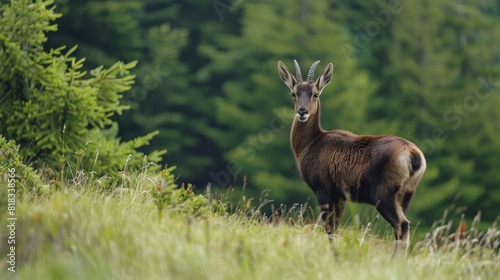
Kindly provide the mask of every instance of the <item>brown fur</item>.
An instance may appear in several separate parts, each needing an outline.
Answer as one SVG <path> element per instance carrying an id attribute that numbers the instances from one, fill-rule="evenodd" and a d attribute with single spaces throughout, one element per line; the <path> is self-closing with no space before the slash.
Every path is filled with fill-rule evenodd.
<path id="1" fill-rule="evenodd" d="M 406 252 L 409 241 L 409 222 L 406 218 L 406 214 L 413 196 L 426 168 L 426 163 L 423 154 L 416 145 L 400 137 L 389 135 L 374 136 L 366 135 L 358 135 L 342 130 L 325 131 L 320 126 L 320 103 L 319 96 L 322 90 L 329 82 L 333 73 L 333 65 L 328 65 L 315 83 L 307 82 L 298 83 L 282 62 L 278 64 L 281 78 L 292 91 L 297 116 L 293 121 L 290 138 L 291 145 L 298 168 L 302 177 L 315 193 L 322 210 L 322 217 L 325 222 L 325 229 L 330 236 L 340 224 L 344 211 L 346 200 L 374 205 L 380 213 L 394 228 L 396 243 L 395 254 L 398 250 L 398 246 Z M 302 123 L 297 117 L 308 116 Z"/>

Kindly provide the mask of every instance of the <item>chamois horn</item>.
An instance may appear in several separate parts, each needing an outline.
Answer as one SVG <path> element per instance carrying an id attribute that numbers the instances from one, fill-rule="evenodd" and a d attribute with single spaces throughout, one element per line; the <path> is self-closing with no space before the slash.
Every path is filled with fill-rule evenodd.
<path id="1" fill-rule="evenodd" d="M 314 73 L 317 66 L 320 62 L 319 59 L 318 61 L 314 62 L 311 67 L 308 74 L 307 81 L 308 82 L 309 82 L 313 83 L 314 81 Z"/>
<path id="2" fill-rule="evenodd" d="M 303 82 L 301 72 L 300 67 L 297 61 L 295 59 L 294 62 L 296 73 L 297 82 Z"/>

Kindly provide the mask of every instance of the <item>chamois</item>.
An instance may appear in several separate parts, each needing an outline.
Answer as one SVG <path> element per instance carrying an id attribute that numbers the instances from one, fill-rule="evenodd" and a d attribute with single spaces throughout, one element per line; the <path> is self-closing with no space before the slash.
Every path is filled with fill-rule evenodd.
<path id="1" fill-rule="evenodd" d="M 282 81 L 290 88 L 296 114 L 291 129 L 290 142 L 300 175 L 316 195 L 321 209 L 321 218 L 324 222 L 325 229 L 329 237 L 339 226 L 343 216 L 346 200 L 374 205 L 378 211 L 394 228 L 395 242 L 394 257 L 399 249 L 406 253 L 409 244 L 410 228 L 406 214 L 413 196 L 426 168 L 426 161 L 422 152 L 416 145 L 405 139 L 391 135 L 358 135 L 342 130 L 324 131 L 320 124 L 320 96 L 323 90 L 329 83 L 333 74 L 333 64 L 329 63 L 315 82 L 314 73 L 319 61 L 311 65 L 306 82 L 302 80 L 301 70 L 295 59 L 296 78 L 282 62 L 278 61 L 278 69 Z"/>

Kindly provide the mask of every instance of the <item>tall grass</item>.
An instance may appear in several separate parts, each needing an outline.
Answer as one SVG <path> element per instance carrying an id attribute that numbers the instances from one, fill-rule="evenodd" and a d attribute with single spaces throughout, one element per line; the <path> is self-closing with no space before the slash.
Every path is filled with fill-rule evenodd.
<path id="1" fill-rule="evenodd" d="M 500 274 L 499 231 L 494 224 L 487 232 L 479 232 L 472 226 L 455 239 L 453 228 L 444 219 L 433 228 L 423 240 L 419 240 L 406 259 L 391 260 L 393 246 L 392 231 L 382 234 L 373 234 L 369 223 L 342 227 L 330 243 L 322 228 L 306 217 L 312 211 L 307 205 L 281 206 L 273 217 L 266 217 L 259 212 L 259 207 L 266 203 L 265 195 L 255 207 L 243 200 L 229 212 L 227 207 L 214 209 L 213 205 L 225 205 L 225 200 L 211 193 L 202 198 L 208 202 L 197 208 L 188 205 L 195 200 L 187 187 L 176 194 L 182 200 L 172 199 L 173 189 L 164 205 L 159 211 L 157 193 L 162 174 L 152 175 L 142 171 L 136 173 L 124 172 L 121 183 L 108 178 L 93 178 L 83 173 L 76 175 L 74 180 L 42 195 L 27 192 L 17 200 L 18 225 L 16 229 L 17 271 L 13 273 L 7 271 L 5 261 L 0 264 L 1 274 L 20 279 L 455 279 L 493 279 Z M 0 246 L 3 257 L 6 249 L 6 237 L 2 236 Z M 5 221 L 5 213 L 1 210 L 0 219 Z M 2 235 L 7 235 L 3 228 Z"/>

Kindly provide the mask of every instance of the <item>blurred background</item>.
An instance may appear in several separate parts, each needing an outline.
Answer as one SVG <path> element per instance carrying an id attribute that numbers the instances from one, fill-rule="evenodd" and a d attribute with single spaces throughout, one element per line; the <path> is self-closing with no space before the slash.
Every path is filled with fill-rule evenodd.
<path id="1" fill-rule="evenodd" d="M 76 57 L 85 57 L 88 71 L 100 65 L 107 67 L 117 60 L 128 61 L 138 60 L 135 85 L 123 96 L 123 103 L 131 106 L 131 110 L 118 117 L 120 136 L 124 141 L 155 130 L 161 131 L 144 152 L 162 149 L 168 150 L 163 163 L 177 166 L 178 182 L 190 182 L 203 191 L 208 183 L 221 190 L 246 186 L 245 196 L 259 198 L 264 190 L 269 190 L 268 197 L 276 206 L 315 201 L 313 194 L 298 176 L 289 143 L 289 131 L 293 115 L 289 91 L 279 78 L 276 63 L 281 60 L 291 68 L 296 58 L 305 72 L 315 60 L 321 60 L 317 73 L 331 61 L 335 67 L 333 81 L 322 93 L 322 124 L 324 129 L 344 129 L 359 134 L 393 134 L 406 138 L 420 146 L 427 158 L 428 169 L 414 199 L 409 215 L 413 224 L 429 225 L 449 208 L 457 217 L 462 214 L 470 220 L 480 210 L 483 222 L 492 224 L 500 212 L 500 2 L 492 0 L 468 1 L 456 0 L 389 1 L 288 0 L 243 1 L 233 0 L 102 0 L 98 1 L 58 0 L 55 9 L 64 15 L 57 21 L 59 31 L 49 33 L 46 49 L 77 45 Z M 365 211 L 351 205 L 350 212 Z"/>

